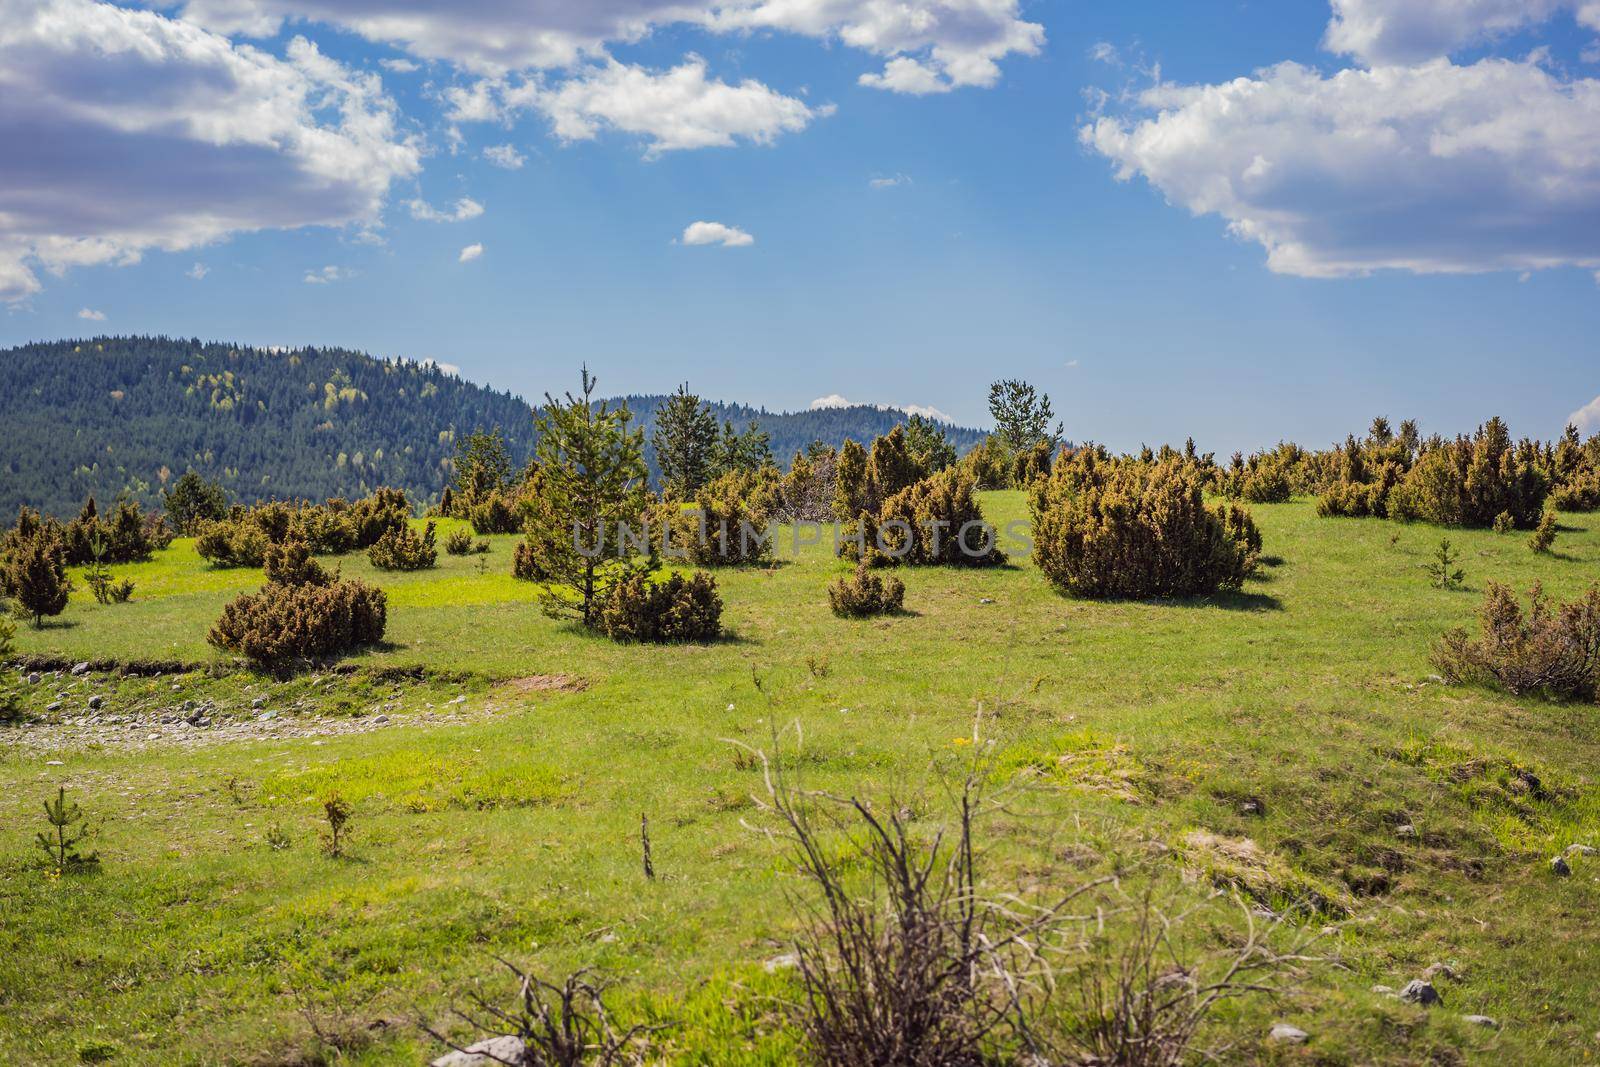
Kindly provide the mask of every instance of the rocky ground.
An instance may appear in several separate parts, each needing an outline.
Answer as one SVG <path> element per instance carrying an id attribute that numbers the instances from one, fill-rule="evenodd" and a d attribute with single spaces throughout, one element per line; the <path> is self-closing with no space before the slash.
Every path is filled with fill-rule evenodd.
<path id="1" fill-rule="evenodd" d="M 133 751 L 159 747 L 193 747 L 268 739 L 315 738 L 398 728 L 431 728 L 480 719 L 503 710 L 502 697 L 513 699 L 526 692 L 567 688 L 577 681 L 558 677 L 515 680 L 487 692 L 482 685 L 441 685 L 438 680 L 396 680 L 332 674 L 279 682 L 242 675 L 215 678 L 195 672 L 124 674 L 92 670 L 86 662 L 61 670 L 7 668 L 19 685 L 21 718 L 0 725 L 0 743 L 19 756 L 47 756 L 97 747 Z"/>

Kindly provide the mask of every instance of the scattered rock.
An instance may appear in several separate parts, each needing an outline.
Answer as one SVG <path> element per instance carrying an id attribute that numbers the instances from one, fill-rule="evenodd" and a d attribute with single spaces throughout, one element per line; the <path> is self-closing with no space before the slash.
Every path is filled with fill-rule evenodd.
<path id="1" fill-rule="evenodd" d="M 1378 995 L 1397 996 L 1395 991 L 1391 986 L 1380 984 L 1376 984 L 1371 987 L 1371 992 Z"/>
<path id="2" fill-rule="evenodd" d="M 1564 851 L 1562 855 L 1568 857 L 1576 855 L 1587 856 L 1592 856 L 1600 854 L 1600 850 L 1594 848 L 1585 844 L 1574 843 L 1568 846 Z"/>
<path id="3" fill-rule="evenodd" d="M 1498 1029 L 1500 1024 L 1493 1018 L 1485 1015 L 1471 1014 L 1462 1016 L 1462 1020 L 1472 1025 L 1485 1027 L 1493 1029 Z"/>
<path id="4" fill-rule="evenodd" d="M 1414 979 L 1407 983 L 1399 993 L 1399 998 L 1403 1001 L 1424 1006 L 1430 1006 L 1441 1002 L 1441 997 L 1432 984 L 1420 979 Z"/>
<path id="5" fill-rule="evenodd" d="M 374 722 L 377 724 L 383 724 L 389 722 L 389 716 L 385 714 L 381 714 L 375 717 Z"/>
<path id="6" fill-rule="evenodd" d="M 983 597 L 985 598 L 980 598 L 979 603 L 982 605 L 987 605 L 992 604 L 995 602 L 993 598 Z"/>
<path id="7" fill-rule="evenodd" d="M 62 707 L 62 703 L 59 699 L 48 704 L 46 711 L 54 713 L 59 711 Z"/>
<path id="8" fill-rule="evenodd" d="M 98 710 L 104 705 L 104 698 L 97 694 L 89 698 L 87 705 L 90 710 Z"/>
<path id="9" fill-rule="evenodd" d="M 432 1061 L 431 1067 L 493 1067 L 497 1064 L 524 1064 L 524 1045 L 521 1039 L 513 1034 L 483 1040 L 467 1047 L 464 1051 L 453 1051 Z"/>
<path id="10" fill-rule="evenodd" d="M 1441 977 L 1451 980 L 1456 980 L 1458 976 L 1454 968 L 1449 964 L 1441 962 L 1436 962 L 1424 969 L 1421 976 L 1423 980 L 1428 981 Z"/>
<path id="11" fill-rule="evenodd" d="M 39 674 L 34 672 L 27 675 L 27 682 L 31 685 L 36 685 L 41 682 L 41 678 Z"/>
<path id="12" fill-rule="evenodd" d="M 64 765 L 63 761 L 59 760 L 51 760 L 46 762 L 45 766 L 62 766 Z"/>
<path id="13" fill-rule="evenodd" d="M 70 673 L 74 676 L 80 676 L 86 674 L 90 668 L 88 662 L 81 662 L 74 665 L 71 669 Z"/>
<path id="14" fill-rule="evenodd" d="M 1263 816 L 1265 812 L 1265 804 L 1260 798 L 1251 796 L 1244 799 L 1239 803 L 1238 809 L 1240 814 L 1246 816 Z"/>
<path id="15" fill-rule="evenodd" d="M 266 698 L 263 696 L 257 696 L 252 701 L 251 708 L 257 710 L 261 709 L 266 704 Z"/>
<path id="16" fill-rule="evenodd" d="M 797 967 L 799 962 L 798 957 L 792 953 L 786 953 L 767 960 L 763 963 L 764 970 L 768 973 L 776 973 L 777 971 L 791 969 Z"/>
<path id="17" fill-rule="evenodd" d="M 1275 1025 L 1270 1029 L 1269 1038 L 1273 1041 L 1296 1044 L 1304 1044 L 1309 1038 L 1309 1034 L 1301 1029 L 1287 1024 L 1280 1023 Z"/>
<path id="18" fill-rule="evenodd" d="M 1551 859 L 1549 866 L 1551 871 L 1555 876 L 1562 877 L 1570 876 L 1572 871 L 1564 856 L 1559 855 Z"/>
<path id="19" fill-rule="evenodd" d="M 275 718 L 277 712 L 270 710 L 263 712 L 257 717 L 259 721 L 267 721 Z"/>
<path id="20" fill-rule="evenodd" d="M 1410 824 L 1403 824 L 1396 827 L 1394 831 L 1397 837 L 1408 838 L 1413 838 L 1417 836 L 1417 832 L 1414 826 Z"/>

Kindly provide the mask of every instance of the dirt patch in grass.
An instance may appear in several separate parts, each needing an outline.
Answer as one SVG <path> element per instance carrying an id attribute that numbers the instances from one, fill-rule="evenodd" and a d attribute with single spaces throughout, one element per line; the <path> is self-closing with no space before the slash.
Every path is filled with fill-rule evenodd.
<path id="1" fill-rule="evenodd" d="M 590 684 L 588 680 L 577 676 L 565 674 L 551 674 L 547 675 L 533 675 L 510 679 L 496 686 L 496 692 L 506 695 L 530 695 L 554 692 L 578 692 L 587 689 Z"/>

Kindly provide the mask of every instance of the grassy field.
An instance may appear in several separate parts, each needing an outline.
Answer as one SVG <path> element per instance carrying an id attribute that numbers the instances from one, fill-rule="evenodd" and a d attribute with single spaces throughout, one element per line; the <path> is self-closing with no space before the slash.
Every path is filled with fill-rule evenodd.
<path id="1" fill-rule="evenodd" d="M 442 556 L 435 571 L 374 575 L 363 556 L 338 562 L 389 591 L 389 644 L 350 659 L 357 670 L 277 681 L 234 671 L 204 641 L 224 602 L 260 584 L 260 572 L 210 570 L 182 540 L 149 563 L 117 569 L 138 582 L 133 604 L 99 608 L 81 591 L 54 626 L 19 632 L 20 654 L 91 662 L 176 661 L 193 668 L 155 678 L 48 676 L 27 691 L 27 711 L 43 719 L 80 717 L 90 691 L 105 697 L 104 716 L 212 700 L 218 719 L 255 720 L 255 700 L 306 735 L 207 737 L 171 724 L 118 737 L 36 725 L 0 729 L 0 1063 L 416 1063 L 440 1051 L 414 1027 L 479 982 L 500 989 L 493 953 L 553 974 L 589 964 L 620 980 L 614 997 L 627 1014 L 677 1022 L 657 1043 L 663 1061 L 706 1064 L 791 1062 L 795 1040 L 772 1008 L 787 979 L 762 964 L 784 951 L 786 871 L 747 797 L 761 782 L 727 739 L 770 748 L 773 729 L 799 722 L 808 783 L 871 795 L 927 789 L 929 765 L 957 766 L 988 745 L 995 778 L 1024 789 L 1021 809 L 995 824 L 994 878 L 1066 883 L 1118 856 L 1159 856 L 1141 874 L 1183 899 L 1235 885 L 1272 910 L 1312 895 L 1325 903 L 1296 921 L 1331 930 L 1292 996 L 1233 1009 L 1222 1020 L 1239 1061 L 1274 1063 L 1585 1063 L 1600 1051 L 1600 858 L 1574 857 L 1572 878 L 1553 877 L 1548 860 L 1571 843 L 1600 846 L 1600 710 L 1437 684 L 1427 650 L 1444 629 L 1469 622 L 1490 578 L 1570 597 L 1600 575 L 1600 517 L 1567 515 L 1555 556 L 1534 556 L 1521 536 L 1451 531 L 1468 577 L 1465 591 L 1435 590 L 1421 568 L 1442 534 L 1427 527 L 1317 518 L 1309 503 L 1254 507 L 1270 562 L 1238 595 L 1180 603 L 1088 603 L 1059 598 L 1025 558 L 993 572 L 906 571 L 908 616 L 850 623 L 829 614 L 824 585 L 846 569 L 818 545 L 775 567 L 720 573 L 730 638 L 711 647 L 622 647 L 542 617 L 527 586 L 508 577 L 512 538 L 495 538 L 486 560 Z M 56 786 L 65 784 L 95 824 L 100 871 L 52 879 L 32 841 Z M 318 846 L 319 798 L 333 789 L 355 806 L 349 855 L 332 860 Z M 1426 1010 L 1384 996 L 1435 963 L 1444 1004 Z M 983 507 L 1000 525 L 1025 513 L 1021 493 L 991 493 Z M 639 814 L 650 815 L 657 880 L 640 874 Z M 1265 1041 L 1278 1019 L 1312 1034 L 1303 1047 Z M 1203 914 L 1221 937 L 1234 912 L 1218 899 Z M 1465 1024 L 1463 1014 L 1494 1016 L 1498 1030 Z"/>

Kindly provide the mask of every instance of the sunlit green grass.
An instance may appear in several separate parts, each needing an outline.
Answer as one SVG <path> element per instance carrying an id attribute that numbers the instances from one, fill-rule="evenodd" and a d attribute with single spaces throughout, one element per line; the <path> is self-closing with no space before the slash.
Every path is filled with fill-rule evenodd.
<path id="1" fill-rule="evenodd" d="M 862 623 L 833 618 L 824 586 L 847 569 L 820 544 L 792 556 L 781 534 L 778 566 L 720 572 L 729 640 L 708 646 L 620 647 L 541 614 L 532 587 L 509 578 L 512 537 L 493 538 L 488 556 L 447 557 L 420 574 L 375 573 L 361 554 L 336 564 L 390 592 L 387 643 L 352 658 L 361 667 L 421 667 L 471 676 L 403 690 L 394 728 L 347 738 L 262 741 L 192 750 L 7 752 L 0 758 L 0 1062 L 72 1062 L 94 1041 L 116 1046 L 118 1062 L 277 1062 L 316 1047 L 292 985 L 325 1023 L 377 1028 L 351 1062 L 417 1063 L 427 1045 L 407 1023 L 413 1004 L 433 1014 L 475 977 L 492 978 L 495 952 L 552 972 L 591 963 L 621 978 L 624 1003 L 684 1022 L 664 1048 L 683 1062 L 786 1062 L 794 1039 L 766 1018 L 775 982 L 760 963 L 782 951 L 785 876 L 770 843 L 747 828 L 760 773 L 736 764 L 730 738 L 769 748 L 775 727 L 801 723 L 808 779 L 838 791 L 920 787 L 931 762 L 969 760 L 973 733 L 992 743 L 995 780 L 1030 786 L 1027 815 L 1001 822 L 1000 877 L 1079 878 L 1069 840 L 1146 855 L 1145 840 L 1168 846 L 1154 873 L 1191 896 L 1225 873 L 1187 842 L 1192 831 L 1253 840 L 1271 854 L 1284 886 L 1321 886 L 1351 918 L 1330 946 L 1342 964 L 1309 968 L 1305 995 L 1242 1015 L 1236 1036 L 1257 1059 L 1291 1061 L 1300 1054 L 1259 1045 L 1267 1020 L 1286 1017 L 1315 1035 L 1303 1058 L 1325 1062 L 1584 1061 L 1600 1028 L 1600 938 L 1593 925 L 1600 860 L 1576 858 L 1574 878 L 1553 879 L 1546 861 L 1570 842 L 1600 843 L 1600 710 L 1430 684 L 1429 644 L 1447 627 L 1468 623 L 1490 578 L 1570 597 L 1600 575 L 1600 525 L 1593 516 L 1566 516 L 1554 558 L 1530 553 L 1524 537 L 1317 517 L 1309 503 L 1254 508 L 1272 562 L 1238 594 L 1182 603 L 1089 603 L 1058 597 L 1022 554 L 1000 571 L 908 570 L 906 616 Z M 22 652 L 96 661 L 158 659 L 227 666 L 204 636 L 226 600 L 260 585 L 259 571 L 211 569 L 181 540 L 150 562 L 117 569 L 138 583 L 133 604 L 101 608 L 80 591 L 58 625 L 18 633 Z M 30 845 L 44 793 L 65 783 L 98 821 L 102 872 L 51 882 Z M 1447 1005 L 1428 1014 L 1369 992 L 1375 982 L 1398 987 L 1429 963 L 1454 960 L 1460 980 L 1440 983 Z M 319 799 L 333 789 L 356 804 L 350 857 L 331 861 L 317 847 Z M 1434 590 L 1421 566 L 1444 535 L 1461 550 L 1467 590 Z M 478 714 L 459 726 L 412 730 L 400 724 L 459 693 Z M 194 676 L 186 687 L 229 703 L 285 683 Z M 587 688 L 518 694 L 501 681 L 556 673 L 584 679 Z M 1508 764 L 1531 770 L 1547 787 L 1543 797 L 1513 795 L 1494 775 Z M 641 877 L 639 815 L 650 816 L 658 881 Z M 1026 513 L 1020 493 L 984 498 L 999 525 Z M 1459 1025 L 1460 1013 L 1488 1013 L 1506 1024 L 1498 1034 Z M 265 845 L 273 824 L 294 841 L 286 852 Z M 1258 799 L 1264 815 L 1242 814 L 1240 799 Z"/>

